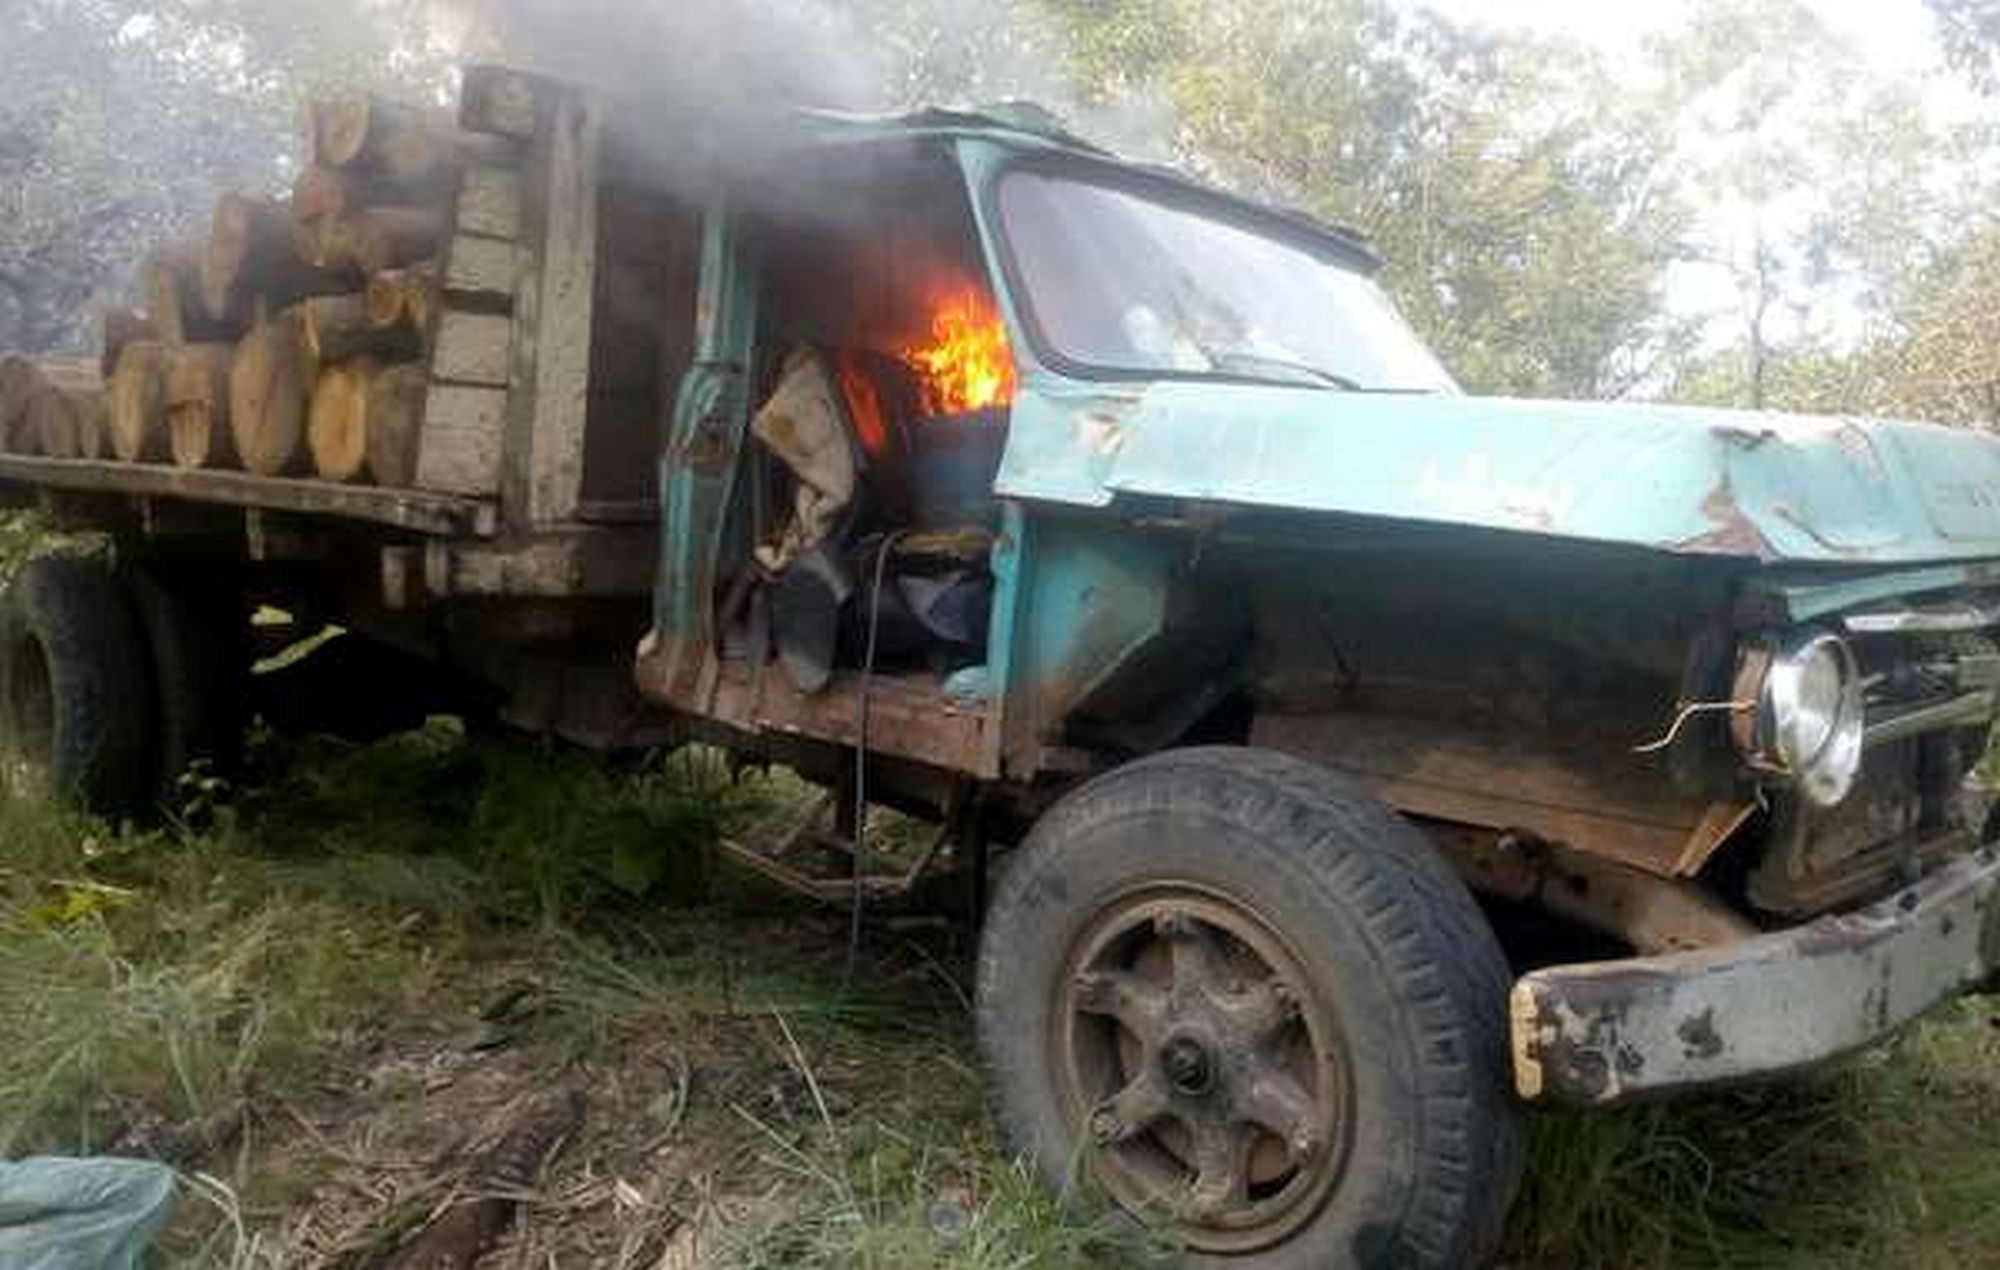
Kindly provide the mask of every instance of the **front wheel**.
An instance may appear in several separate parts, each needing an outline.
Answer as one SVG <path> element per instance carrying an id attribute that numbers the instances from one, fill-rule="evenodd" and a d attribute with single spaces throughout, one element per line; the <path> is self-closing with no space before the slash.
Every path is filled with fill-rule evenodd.
<path id="1" fill-rule="evenodd" d="M 1491 1256 L 1519 1173 L 1517 1116 L 1506 1087 L 1506 963 L 1470 895 L 1414 828 L 1346 779 L 1288 757 L 1238 748 L 1168 752 L 1106 775 L 1063 799 L 1036 826 L 997 895 L 981 941 L 978 1024 L 1004 1131 L 1054 1186 L 1067 1187 L 1083 1168 L 1113 1204 L 1148 1224 L 1169 1227 L 1196 1265 L 1255 1270 L 1335 1266 L 1460 1267 Z"/>

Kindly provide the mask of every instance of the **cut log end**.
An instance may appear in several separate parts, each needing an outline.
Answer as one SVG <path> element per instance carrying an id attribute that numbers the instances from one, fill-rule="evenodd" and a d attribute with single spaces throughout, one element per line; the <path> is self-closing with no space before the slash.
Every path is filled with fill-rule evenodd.
<path id="1" fill-rule="evenodd" d="M 305 351 L 302 321 L 296 310 L 289 310 L 253 330 L 238 347 L 230 372 L 229 425 L 243 469 L 260 476 L 287 475 L 297 468 L 302 455 L 308 394 L 317 374 Z"/>
<path id="2" fill-rule="evenodd" d="M 235 355 L 234 345 L 200 345 L 183 348 L 170 355 L 165 372 L 165 405 L 171 454 L 176 466 L 187 468 L 234 466 L 235 457 L 233 439 L 229 424 L 230 374 Z"/>
<path id="3" fill-rule="evenodd" d="M 367 315 L 371 324 L 379 328 L 405 327 L 416 332 L 429 330 L 432 314 L 437 310 L 437 274 L 433 265 L 425 264 L 381 272 L 370 278 L 366 293 Z"/>
<path id="4" fill-rule="evenodd" d="M 309 406 L 308 443 L 315 471 L 324 479 L 343 482 L 355 480 L 363 473 L 367 458 L 368 408 L 371 385 L 378 368 L 366 359 L 327 368 L 319 377 Z"/>
<path id="5" fill-rule="evenodd" d="M 168 348 L 157 341 L 133 341 L 122 352 L 107 391 L 107 421 L 111 450 L 118 459 L 128 462 L 155 461 L 167 457 L 169 450 L 166 434 L 164 376 Z"/>
<path id="6" fill-rule="evenodd" d="M 32 360 L 20 355 L 0 356 L 0 448 L 11 453 L 31 454 L 37 451 L 37 441 L 28 422 L 30 404 L 42 389 L 45 382 L 40 370 Z"/>
<path id="7" fill-rule="evenodd" d="M 102 314 L 99 369 L 102 378 L 108 380 L 114 372 L 120 355 L 126 345 L 137 340 L 159 340 L 158 326 L 151 317 L 134 309 L 106 309 Z"/>
<path id="8" fill-rule="evenodd" d="M 374 97 L 352 96 L 319 102 L 312 111 L 313 136 L 308 148 L 313 162 L 335 169 L 348 169 L 410 178 L 436 169 L 447 160 L 451 147 L 441 128 L 434 127 L 422 109 Z"/>

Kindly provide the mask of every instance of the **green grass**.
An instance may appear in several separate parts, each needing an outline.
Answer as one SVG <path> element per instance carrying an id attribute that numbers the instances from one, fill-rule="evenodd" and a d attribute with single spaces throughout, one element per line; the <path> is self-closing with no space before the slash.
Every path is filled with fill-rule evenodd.
<path id="1" fill-rule="evenodd" d="M 798 790 L 783 781 L 732 782 L 718 761 L 696 753 L 617 774 L 586 760 L 473 742 L 445 723 L 371 747 L 262 742 L 248 794 L 194 800 L 186 824 L 140 833 L 0 801 L 0 1152 L 121 1150 L 166 1155 L 194 1177 L 164 1249 L 174 1265 L 283 1265 L 335 1246 L 325 1264 L 359 1265 L 438 1198 L 470 1141 L 548 1090 L 573 1084 L 591 1099 L 586 1126 L 544 1179 L 501 1264 L 654 1265 L 694 1247 L 720 1266 L 989 1268 L 1105 1265 L 1152 1256 L 1110 1224 L 1068 1211 L 1003 1154 L 985 1116 L 964 1001 L 969 951 L 952 931 L 928 925 L 872 927 L 857 981 L 844 986 L 845 921 L 779 901 L 709 863 L 716 828 L 793 804 Z M 1944 1267 L 2000 1265 L 2000 1039 L 1989 1003 L 1969 1002 L 1889 1050 L 1802 1082 L 1608 1115 L 1536 1117 L 1531 1174 L 1508 1243 L 1506 1265 L 1543 1267 Z"/>

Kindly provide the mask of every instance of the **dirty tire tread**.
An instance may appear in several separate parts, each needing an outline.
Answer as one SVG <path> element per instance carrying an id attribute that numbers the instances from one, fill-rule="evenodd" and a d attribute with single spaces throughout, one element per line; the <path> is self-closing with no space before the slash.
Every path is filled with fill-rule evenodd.
<path id="1" fill-rule="evenodd" d="M 981 1046 L 990 1066 L 1004 1060 L 1006 1030 L 1020 1027 L 992 986 L 1004 980 L 1010 950 L 1001 946 L 1033 893 L 1066 863 L 1064 836 L 1138 804 L 1154 812 L 1228 790 L 1237 796 L 1209 800 L 1244 829 L 1287 843 L 1305 862 L 1323 896 L 1359 923 L 1384 979 L 1404 1014 L 1424 1094 L 1413 1110 L 1418 1179 L 1391 1220 L 1397 1232 L 1379 1264 L 1445 1268 L 1480 1264 L 1495 1252 L 1520 1170 L 1523 1140 L 1506 1080 L 1511 1065 L 1505 1006 L 1512 979 L 1492 933 L 1463 883 L 1419 832 L 1349 778 L 1286 755 L 1249 749 L 1217 747 L 1164 752 L 1119 769 L 1068 794 L 1035 827 L 994 897 L 980 954 L 978 1020 Z M 1015 1111 L 996 1099 L 1001 1126 L 1016 1149 L 1033 1154 L 1033 1136 Z M 1195 1258 L 1200 1265 L 1324 1265 L 1285 1258 L 1289 1243 L 1251 1259 Z"/>
<path id="2" fill-rule="evenodd" d="M 111 569 L 101 559 L 83 555 L 55 554 L 28 560 L 14 579 L 6 596 L 4 626 L 0 626 L 0 704 L 8 721 L 14 717 L 13 661 L 22 641 L 33 638 L 45 651 L 55 718 L 50 777 L 55 796 L 102 815 L 123 815 L 143 809 L 149 797 L 153 733 L 153 701 L 145 661 L 145 645 L 135 616 Z"/>

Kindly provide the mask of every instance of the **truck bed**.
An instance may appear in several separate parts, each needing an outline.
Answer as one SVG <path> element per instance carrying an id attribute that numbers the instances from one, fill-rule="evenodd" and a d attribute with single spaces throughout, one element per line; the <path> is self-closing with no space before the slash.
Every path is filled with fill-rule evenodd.
<path id="1" fill-rule="evenodd" d="M 314 479 L 272 478 L 226 469 L 187 469 L 155 464 L 0 455 L 0 482 L 43 489 L 196 502 L 363 521 L 425 535 L 491 537 L 499 521 L 493 500 L 415 489 L 349 484 Z"/>

